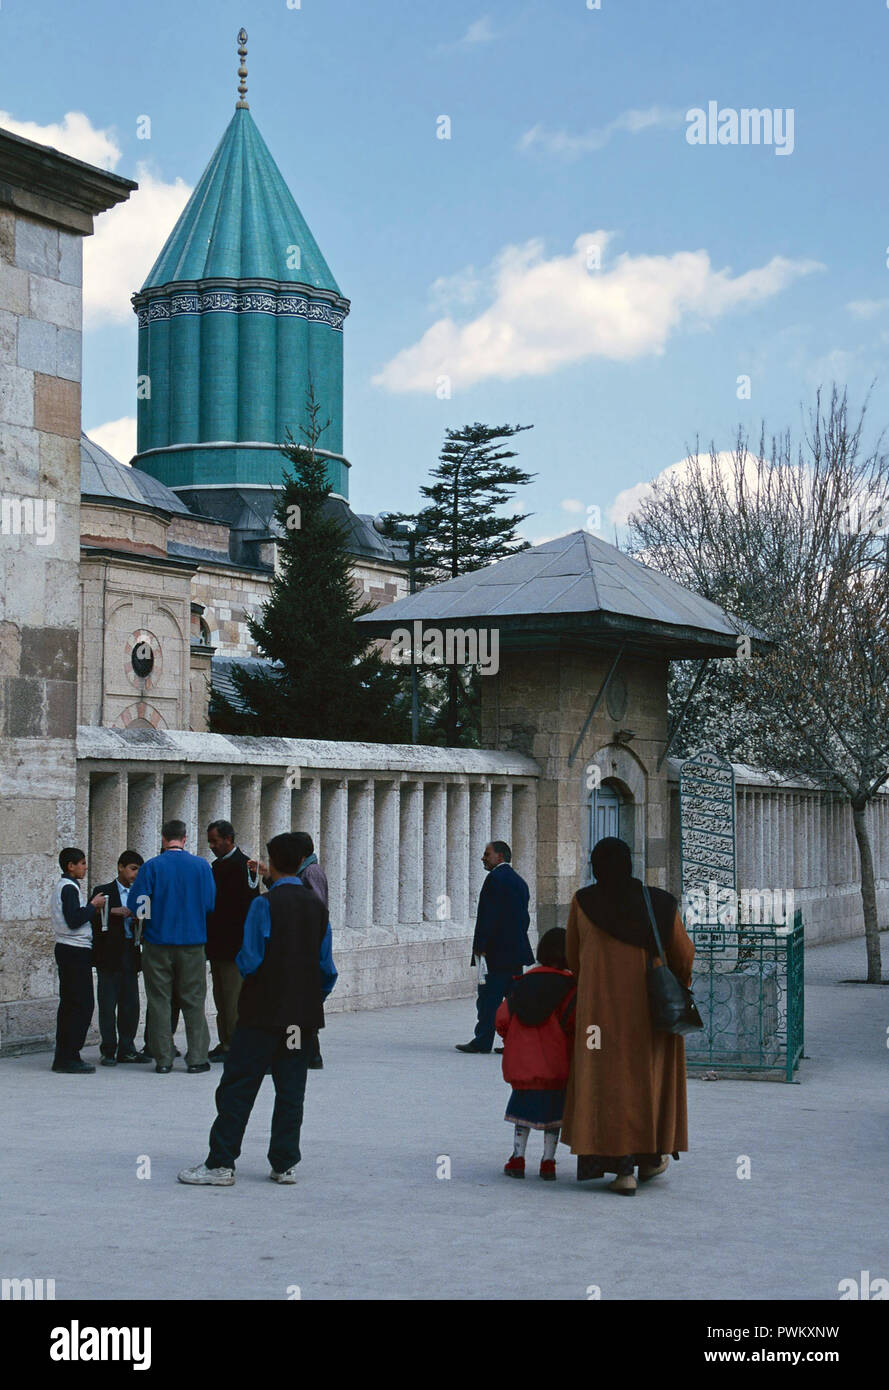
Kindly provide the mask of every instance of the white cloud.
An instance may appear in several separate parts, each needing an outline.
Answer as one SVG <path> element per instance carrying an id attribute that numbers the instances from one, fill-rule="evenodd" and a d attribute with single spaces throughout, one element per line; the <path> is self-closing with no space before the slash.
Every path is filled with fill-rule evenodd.
<path id="1" fill-rule="evenodd" d="M 530 545 L 535 546 L 542 545 L 548 542 L 573 533 L 566 531 L 562 531 L 557 533 L 547 534 L 540 534 L 535 536 L 523 535 L 522 538 L 528 541 Z"/>
<path id="2" fill-rule="evenodd" d="M 608 511 L 609 522 L 622 526 L 627 524 L 631 515 L 652 491 L 652 482 L 640 482 L 618 493 Z M 699 459 L 706 469 L 710 466 L 710 453 L 688 456 L 660 471 L 653 481 L 658 483 L 667 481 L 672 477 L 682 477 L 687 474 L 695 459 Z M 728 450 L 717 454 L 717 465 L 720 476 L 731 492 L 733 489 L 734 472 L 733 455 Z M 750 454 L 746 460 L 745 474 L 751 485 L 755 482 L 757 474 L 756 456 Z"/>
<path id="3" fill-rule="evenodd" d="M 847 310 L 856 317 L 866 319 L 872 318 L 884 312 L 889 306 L 889 299 L 879 299 L 877 300 L 861 300 L 849 302 L 846 306 Z"/>
<path id="4" fill-rule="evenodd" d="M 568 498 L 561 501 L 560 506 L 562 510 L 572 514 L 583 513 L 586 509 L 584 502 L 574 498 Z"/>
<path id="5" fill-rule="evenodd" d="M 154 176 L 145 165 L 139 165 L 136 176 L 140 185 L 128 201 L 97 217 L 95 234 L 84 241 L 84 324 L 87 329 L 103 323 L 129 323 L 134 321 L 130 297 L 143 283 L 191 193 L 191 188 L 181 179 L 168 183 Z"/>
<path id="6" fill-rule="evenodd" d="M 122 155 L 113 131 L 95 128 L 87 115 L 81 112 L 68 112 L 60 122 L 41 125 L 34 122 L 18 121 L 7 112 L 0 110 L 0 125 L 13 133 L 38 143 L 51 146 L 60 152 L 110 171 L 114 171 Z"/>
<path id="7" fill-rule="evenodd" d="M 127 416 L 86 430 L 88 436 L 120 462 L 128 464 L 137 451 L 137 418 Z"/>
<path id="8" fill-rule="evenodd" d="M 152 174 L 146 164 L 140 164 L 135 174 L 140 186 L 128 200 L 96 218 L 94 235 L 84 239 L 84 280 L 83 291 L 84 327 L 89 328 L 105 322 L 129 323 L 134 320 L 129 296 L 141 286 L 192 191 L 180 178 L 169 184 Z M 96 128 L 83 112 L 68 112 L 60 122 L 43 125 L 15 120 L 9 113 L 0 111 L 0 125 L 19 135 L 113 172 L 123 155 L 113 131 Z"/>
<path id="9" fill-rule="evenodd" d="M 643 109 L 630 109 L 620 114 L 605 126 L 591 129 L 584 133 L 574 134 L 564 131 L 548 131 L 540 124 L 534 126 L 521 137 L 518 143 L 519 150 L 540 149 L 567 159 L 575 159 L 587 153 L 597 151 L 605 147 L 617 133 L 637 134 L 655 128 L 677 128 L 687 119 L 684 111 L 655 107 Z"/>
<path id="10" fill-rule="evenodd" d="M 542 240 L 505 248 L 492 266 L 493 302 L 487 310 L 462 325 L 448 315 L 435 322 L 417 343 L 398 352 L 373 379 L 390 392 L 434 391 L 444 377 L 454 389 L 492 378 L 507 380 L 550 373 L 565 365 L 597 357 L 620 362 L 664 352 L 668 340 L 690 316 L 706 324 L 727 312 L 773 296 L 801 276 L 823 268 L 818 262 L 773 257 L 767 264 L 733 277 L 729 268 L 715 271 L 705 250 L 670 255 L 620 255 L 609 269 L 590 271 L 590 252 L 595 247 L 597 264 L 613 234 L 601 231 L 579 236 L 569 254 L 545 259 Z"/>
<path id="11" fill-rule="evenodd" d="M 497 36 L 489 16 L 484 16 L 471 23 L 461 41 L 465 45 L 473 45 L 493 41 Z"/>
<path id="12" fill-rule="evenodd" d="M 434 311 L 446 312 L 453 306 L 465 307 L 475 302 L 482 288 L 482 282 L 472 265 L 449 276 L 438 277 L 433 283 L 430 289 L 430 305 Z"/>

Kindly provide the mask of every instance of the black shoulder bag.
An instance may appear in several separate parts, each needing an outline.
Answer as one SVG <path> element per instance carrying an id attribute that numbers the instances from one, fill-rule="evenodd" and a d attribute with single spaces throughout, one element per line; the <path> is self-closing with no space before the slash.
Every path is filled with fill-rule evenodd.
<path id="1" fill-rule="evenodd" d="M 647 978 L 652 1025 L 656 1031 L 679 1035 L 683 1035 L 702 1029 L 704 1025 L 694 1000 L 691 989 L 684 986 L 666 964 L 666 957 L 656 922 L 647 885 L 643 885 L 643 893 L 661 965 L 649 964 Z"/>

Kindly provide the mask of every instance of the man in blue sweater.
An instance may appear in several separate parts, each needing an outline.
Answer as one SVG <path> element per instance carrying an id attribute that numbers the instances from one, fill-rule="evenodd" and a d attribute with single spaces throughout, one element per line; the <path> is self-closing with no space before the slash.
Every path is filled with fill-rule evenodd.
<path id="1" fill-rule="evenodd" d="M 527 934 L 530 922 L 528 885 L 511 866 L 511 849 L 505 842 L 496 840 L 486 846 L 482 859 L 487 875 L 480 894 L 471 960 L 479 965 L 479 980 L 477 1002 L 477 1024 L 473 1040 L 456 1048 L 465 1053 L 490 1053 L 493 1045 L 497 1010 L 507 991 L 513 977 L 535 960 Z"/>
<path id="2" fill-rule="evenodd" d="M 209 1032 L 205 1012 L 206 984 L 206 919 L 215 904 L 216 888 L 209 862 L 185 851 L 186 827 L 181 820 L 169 820 L 162 828 L 162 853 L 144 863 L 129 894 L 129 905 L 142 924 L 142 962 L 147 998 L 147 1023 L 157 1073 L 166 1074 L 172 1070 L 174 1051 L 171 1024 L 171 1002 L 174 990 L 180 1001 L 185 1022 L 187 1041 L 186 1063 L 189 1074 L 209 1071 Z"/>

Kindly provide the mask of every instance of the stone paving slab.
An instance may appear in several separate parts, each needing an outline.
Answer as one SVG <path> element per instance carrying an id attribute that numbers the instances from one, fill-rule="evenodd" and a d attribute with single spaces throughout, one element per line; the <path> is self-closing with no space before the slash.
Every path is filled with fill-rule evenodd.
<path id="1" fill-rule="evenodd" d="M 157 1076 L 151 1067 L 100 1069 L 91 1078 L 51 1074 L 48 1053 L 0 1061 L 0 1111 L 6 1119 L 0 1166 L 0 1277 L 54 1278 L 57 1299 L 287 1299 L 298 1284 L 303 1299 L 585 1299 L 594 1284 L 604 1299 L 836 1299 L 843 1278 L 889 1277 L 889 1165 L 886 1161 L 889 988 L 835 983 L 863 972 L 863 942 L 854 941 L 810 951 L 806 1052 L 798 1085 L 733 1079 L 689 1082 L 691 1151 L 667 1178 L 622 1201 L 597 1184 L 576 1185 L 573 1161 L 560 1145 L 558 1183 L 545 1185 L 535 1177 L 541 1137 L 531 1136 L 529 1178 L 522 1184 L 501 1176 L 512 1133 L 502 1118 L 508 1093 L 497 1057 L 459 1055 L 452 1045 L 471 1036 L 473 1005 L 466 999 L 335 1016 L 323 1037 L 326 1069 L 309 1075 L 300 1181 L 291 1188 L 268 1182 L 266 1153 L 273 1092 L 267 1080 L 259 1094 L 233 1189 L 192 1189 L 175 1182 L 177 1169 L 205 1158 L 217 1067 L 213 1074 Z M 741 1155 L 751 1159 L 751 1179 L 735 1176 Z M 436 1177 L 438 1157 L 450 1158 L 451 1178 Z M 151 1178 L 137 1177 L 141 1156 L 150 1158 Z"/>

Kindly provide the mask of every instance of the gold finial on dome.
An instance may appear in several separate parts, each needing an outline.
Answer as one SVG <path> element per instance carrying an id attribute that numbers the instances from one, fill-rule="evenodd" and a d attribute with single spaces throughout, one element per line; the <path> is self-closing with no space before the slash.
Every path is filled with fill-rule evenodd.
<path id="1" fill-rule="evenodd" d="M 247 73 L 246 62 L 247 50 L 246 46 L 248 38 L 247 32 L 242 26 L 238 35 L 238 52 L 240 60 L 238 75 L 240 80 L 238 89 L 240 98 L 236 104 L 236 109 L 249 109 L 249 104 L 246 99 L 247 89 Z"/>

